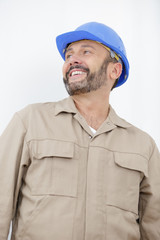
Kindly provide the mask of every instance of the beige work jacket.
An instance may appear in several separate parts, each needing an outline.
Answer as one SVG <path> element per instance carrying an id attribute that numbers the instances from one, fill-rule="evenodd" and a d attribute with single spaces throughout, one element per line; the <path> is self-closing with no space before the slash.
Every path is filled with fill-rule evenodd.
<path id="1" fill-rule="evenodd" d="M 112 108 L 110 108 L 109 116 L 95 134 L 93 135 L 85 120 L 77 110 L 70 97 L 57 103 L 33 104 L 15 114 L 9 125 L 0 138 L 0 240 L 7 240 L 11 220 L 13 220 L 12 240 L 160 240 L 160 156 L 153 140 L 145 133 L 118 117 Z"/>

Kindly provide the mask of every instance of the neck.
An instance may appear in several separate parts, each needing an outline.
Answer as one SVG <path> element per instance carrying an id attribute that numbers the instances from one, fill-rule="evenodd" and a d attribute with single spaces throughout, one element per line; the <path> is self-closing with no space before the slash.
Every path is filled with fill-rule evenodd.
<path id="1" fill-rule="evenodd" d="M 106 119 L 108 115 L 109 109 L 109 93 L 105 92 L 100 94 L 99 95 L 97 91 L 95 91 L 85 94 L 76 95 L 72 96 L 72 98 L 74 101 L 77 108 L 80 113 L 85 119 L 87 121 L 88 125 L 97 130 Z"/>

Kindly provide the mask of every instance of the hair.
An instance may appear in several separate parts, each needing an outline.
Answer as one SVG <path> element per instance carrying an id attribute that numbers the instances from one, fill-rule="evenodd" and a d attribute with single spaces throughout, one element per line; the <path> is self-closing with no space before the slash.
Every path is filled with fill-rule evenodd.
<path id="1" fill-rule="evenodd" d="M 111 89 L 111 91 L 115 88 L 118 82 L 119 78 L 117 79 L 116 79 Z"/>

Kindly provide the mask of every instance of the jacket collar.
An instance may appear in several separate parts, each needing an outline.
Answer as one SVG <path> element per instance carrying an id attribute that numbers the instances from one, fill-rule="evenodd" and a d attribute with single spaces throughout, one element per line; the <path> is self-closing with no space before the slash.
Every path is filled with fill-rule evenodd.
<path id="1" fill-rule="evenodd" d="M 67 97 L 69 98 L 66 98 L 56 103 L 55 108 L 55 115 L 57 115 L 62 112 L 73 113 L 78 113 L 78 111 L 74 103 L 74 102 L 71 97 Z"/>
<path id="2" fill-rule="evenodd" d="M 115 125 L 119 127 L 126 128 L 133 126 L 132 125 L 124 120 L 125 119 L 120 118 L 116 113 L 112 107 L 110 105 L 110 111 L 108 117 L 109 120 Z"/>
<path id="3" fill-rule="evenodd" d="M 61 113 L 61 112 L 74 113 L 74 114 L 78 113 L 78 111 L 76 107 L 72 98 L 71 97 L 67 97 L 69 98 L 66 98 L 58 102 L 57 103 L 55 106 L 55 112 L 54 110 L 55 115 L 57 115 Z M 127 122 L 123 119 L 119 117 L 111 106 L 110 105 L 110 109 L 109 114 L 107 118 L 107 122 L 110 122 L 116 126 L 124 128 L 126 128 L 133 126 Z"/>

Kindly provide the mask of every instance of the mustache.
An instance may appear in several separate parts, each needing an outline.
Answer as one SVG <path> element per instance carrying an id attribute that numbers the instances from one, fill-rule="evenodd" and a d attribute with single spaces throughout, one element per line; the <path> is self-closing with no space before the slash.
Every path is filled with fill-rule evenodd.
<path id="1" fill-rule="evenodd" d="M 66 74 L 66 76 L 67 78 L 71 70 L 76 69 L 82 69 L 86 71 L 88 74 L 89 72 L 89 68 L 87 68 L 81 65 L 73 65 L 75 66 L 71 66 Z"/>

